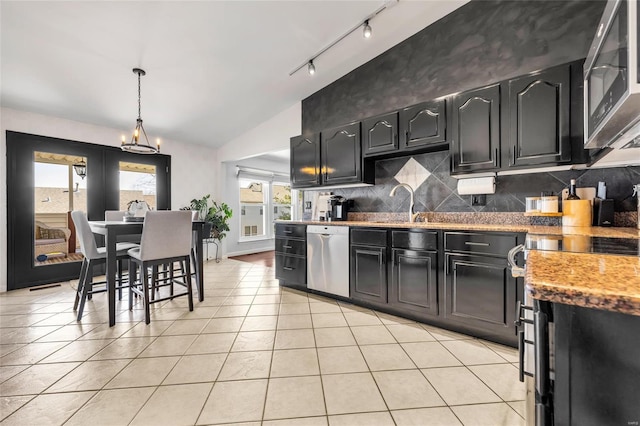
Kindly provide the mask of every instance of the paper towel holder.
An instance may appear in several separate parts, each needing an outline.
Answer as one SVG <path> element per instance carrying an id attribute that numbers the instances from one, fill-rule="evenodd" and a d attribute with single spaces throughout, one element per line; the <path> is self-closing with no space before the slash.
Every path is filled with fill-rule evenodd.
<path id="1" fill-rule="evenodd" d="M 495 176 L 490 176 L 486 177 L 473 178 L 461 179 L 458 180 L 457 189 L 459 195 L 471 195 L 494 194 L 496 187 Z"/>

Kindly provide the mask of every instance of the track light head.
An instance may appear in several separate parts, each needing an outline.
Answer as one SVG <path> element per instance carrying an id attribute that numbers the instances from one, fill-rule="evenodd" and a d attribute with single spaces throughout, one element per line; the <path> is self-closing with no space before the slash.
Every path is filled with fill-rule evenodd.
<path id="1" fill-rule="evenodd" d="M 367 20 L 364 22 L 363 33 L 363 37 L 368 39 L 369 38 L 371 37 L 372 33 L 372 29 L 370 25 L 369 24 L 369 20 Z"/>
<path id="2" fill-rule="evenodd" d="M 313 60 L 310 60 L 308 64 L 308 72 L 310 75 L 314 75 L 316 71 L 315 67 L 313 63 Z"/>

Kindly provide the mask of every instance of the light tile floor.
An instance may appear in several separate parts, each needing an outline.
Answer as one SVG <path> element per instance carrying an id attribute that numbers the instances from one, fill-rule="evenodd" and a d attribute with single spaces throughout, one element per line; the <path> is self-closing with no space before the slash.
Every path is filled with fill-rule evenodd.
<path id="1" fill-rule="evenodd" d="M 130 313 L 126 299 L 117 304 L 117 326 L 107 327 L 106 294 L 98 294 L 87 304 L 83 320 L 78 323 L 72 310 L 75 282 L 63 282 L 60 287 L 36 291 L 22 290 L 0 294 L 0 417 L 3 425 L 118 425 L 241 424 L 256 425 L 523 425 L 524 387 L 517 379 L 517 350 L 345 303 L 279 287 L 273 269 L 226 259 L 219 264 L 208 262 L 205 267 L 205 302 L 195 302 L 194 312 L 188 312 L 185 297 L 152 307 L 152 324 L 145 326 L 139 304 Z"/>

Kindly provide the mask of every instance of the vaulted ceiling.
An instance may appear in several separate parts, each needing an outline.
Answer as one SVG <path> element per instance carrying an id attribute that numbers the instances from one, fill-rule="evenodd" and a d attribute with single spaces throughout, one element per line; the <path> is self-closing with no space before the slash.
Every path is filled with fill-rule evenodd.
<path id="1" fill-rule="evenodd" d="M 148 72 L 142 79 L 142 116 L 149 136 L 214 146 L 219 146 L 274 116 L 464 4 L 467 0 L 413 1 L 226 1 L 41 1 L 0 1 L 1 44 L 1 106 L 117 128 L 128 134 L 133 129 L 137 115 L 137 79 L 131 68 L 140 67 Z M 317 72 L 312 78 L 304 69 L 289 77 L 290 72 L 385 4 L 392 5 L 372 19 L 373 37 L 364 40 L 359 29 L 315 60 Z"/>

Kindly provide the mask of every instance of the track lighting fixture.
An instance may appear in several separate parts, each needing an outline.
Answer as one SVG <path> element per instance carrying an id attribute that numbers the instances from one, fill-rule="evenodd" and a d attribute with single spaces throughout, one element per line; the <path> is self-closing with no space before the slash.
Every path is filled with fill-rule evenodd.
<path id="1" fill-rule="evenodd" d="M 370 25 L 369 24 L 369 20 L 365 20 L 364 24 L 363 33 L 363 37 L 366 38 L 370 38 L 372 34 L 372 29 Z"/>
<path id="2" fill-rule="evenodd" d="M 304 62 L 290 72 L 288 76 L 291 76 L 306 66 L 310 75 L 315 75 L 315 67 L 313 63 L 314 60 L 344 39 L 355 31 L 361 28 L 363 29 L 363 38 L 370 38 L 372 34 L 372 29 L 369 23 L 371 19 L 375 18 L 382 12 L 387 9 L 392 7 L 397 4 L 399 0 L 385 0 L 383 4 L 370 14 L 366 16 L 364 20 L 359 21 L 357 25 L 354 26 L 346 32 L 317 52 Z"/>

